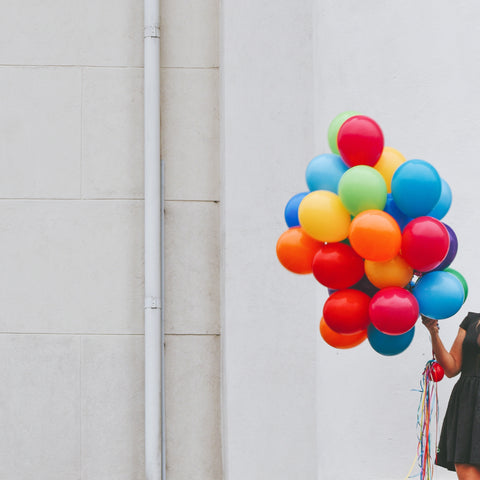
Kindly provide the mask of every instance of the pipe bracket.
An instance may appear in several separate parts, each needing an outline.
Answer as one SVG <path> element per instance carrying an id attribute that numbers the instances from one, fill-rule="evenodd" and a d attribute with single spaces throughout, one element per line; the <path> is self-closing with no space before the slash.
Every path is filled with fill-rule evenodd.
<path id="1" fill-rule="evenodd" d="M 160 27 L 156 25 L 151 25 L 153 26 L 144 26 L 144 38 L 160 38 Z"/>
<path id="2" fill-rule="evenodd" d="M 161 302 L 160 298 L 156 297 L 146 297 L 145 300 L 144 308 L 147 309 L 161 309 Z"/>

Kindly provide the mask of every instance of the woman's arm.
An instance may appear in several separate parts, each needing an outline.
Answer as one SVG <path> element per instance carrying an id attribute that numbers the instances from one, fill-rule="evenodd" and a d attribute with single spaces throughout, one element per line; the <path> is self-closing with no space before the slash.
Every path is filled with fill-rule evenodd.
<path id="1" fill-rule="evenodd" d="M 422 316 L 422 321 L 430 333 L 432 341 L 432 346 L 437 362 L 443 367 L 446 376 L 450 378 L 453 377 L 459 373 L 462 365 L 462 346 L 466 333 L 464 329 L 460 328 L 450 351 L 447 351 L 440 338 L 439 333 L 438 321 L 427 317 Z"/>

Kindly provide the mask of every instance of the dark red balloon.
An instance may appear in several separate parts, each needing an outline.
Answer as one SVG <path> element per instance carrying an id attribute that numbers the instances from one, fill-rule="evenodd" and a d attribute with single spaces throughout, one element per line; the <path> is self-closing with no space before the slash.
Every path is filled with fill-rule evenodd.
<path id="1" fill-rule="evenodd" d="M 369 306 L 369 314 L 372 324 L 381 332 L 388 335 L 400 335 L 405 333 L 411 329 L 415 324 L 419 315 L 419 308 L 418 303 L 414 295 L 404 288 L 396 287 L 386 287 L 377 292 L 372 299 Z"/>
<path id="2" fill-rule="evenodd" d="M 414 219 L 407 224 L 402 234 L 402 240 L 401 253 L 403 257 L 410 265 L 415 270 L 419 272 L 427 272 L 432 270 L 439 266 L 446 256 L 449 250 L 450 238 L 448 231 L 444 224 L 435 218 L 427 216 L 423 216 Z"/>
<path id="3" fill-rule="evenodd" d="M 378 161 L 382 153 L 384 146 L 384 139 L 382 131 L 377 123 L 372 119 L 366 116 L 359 115 L 351 117 L 344 122 L 339 130 L 337 137 L 337 143 L 340 154 L 345 163 L 351 167 L 358 165 L 363 165 L 374 166 Z"/>
<path id="4" fill-rule="evenodd" d="M 369 309 L 370 297 L 366 294 L 354 289 L 345 289 L 336 291 L 329 296 L 324 305 L 323 312 L 323 317 L 328 326 L 337 333 L 346 334 L 354 334 L 365 330 L 368 326 L 370 322 L 368 313 Z"/>
<path id="5" fill-rule="evenodd" d="M 350 287 L 359 281 L 364 276 L 364 261 L 349 245 L 342 243 L 331 243 L 322 245 L 314 257 L 312 267 L 314 277 L 323 285 L 329 288 L 338 290 Z"/>

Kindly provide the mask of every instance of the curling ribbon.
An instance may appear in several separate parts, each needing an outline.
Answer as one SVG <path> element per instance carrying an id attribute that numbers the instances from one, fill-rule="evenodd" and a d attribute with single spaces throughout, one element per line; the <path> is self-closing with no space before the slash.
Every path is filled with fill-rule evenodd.
<path id="1" fill-rule="evenodd" d="M 438 410 L 438 397 L 437 384 L 434 380 L 433 371 L 433 366 L 437 362 L 433 359 L 428 361 L 423 372 L 420 387 L 421 396 L 417 412 L 417 434 L 418 440 L 417 453 L 405 480 L 414 477 L 419 476 L 420 480 L 432 480 L 434 471 L 435 459 L 437 448 L 437 438 L 439 411 Z M 411 475 L 416 463 L 420 470 L 419 474 Z"/>

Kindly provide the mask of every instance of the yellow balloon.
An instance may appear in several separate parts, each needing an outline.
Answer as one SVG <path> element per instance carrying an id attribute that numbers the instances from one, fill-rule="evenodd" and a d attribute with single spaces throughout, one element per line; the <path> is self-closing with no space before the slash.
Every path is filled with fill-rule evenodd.
<path id="1" fill-rule="evenodd" d="M 391 147 L 386 146 L 383 150 L 382 154 L 380 158 L 374 167 L 383 177 L 387 186 L 387 192 L 391 194 L 391 181 L 394 173 L 399 166 L 407 160 L 400 152 L 395 149 Z"/>
<path id="2" fill-rule="evenodd" d="M 306 195 L 300 204 L 298 211 L 298 216 L 300 224 L 306 233 L 314 239 L 324 242 L 336 242 L 341 241 L 347 238 L 351 220 L 350 214 L 343 204 L 339 196 L 332 192 L 324 190 L 317 190 Z"/>
<path id="3" fill-rule="evenodd" d="M 405 287 L 409 283 L 413 276 L 413 268 L 399 255 L 388 261 L 380 262 L 365 260 L 364 266 L 366 275 L 372 284 L 378 288 L 383 288 L 392 286 L 401 287 Z"/>

